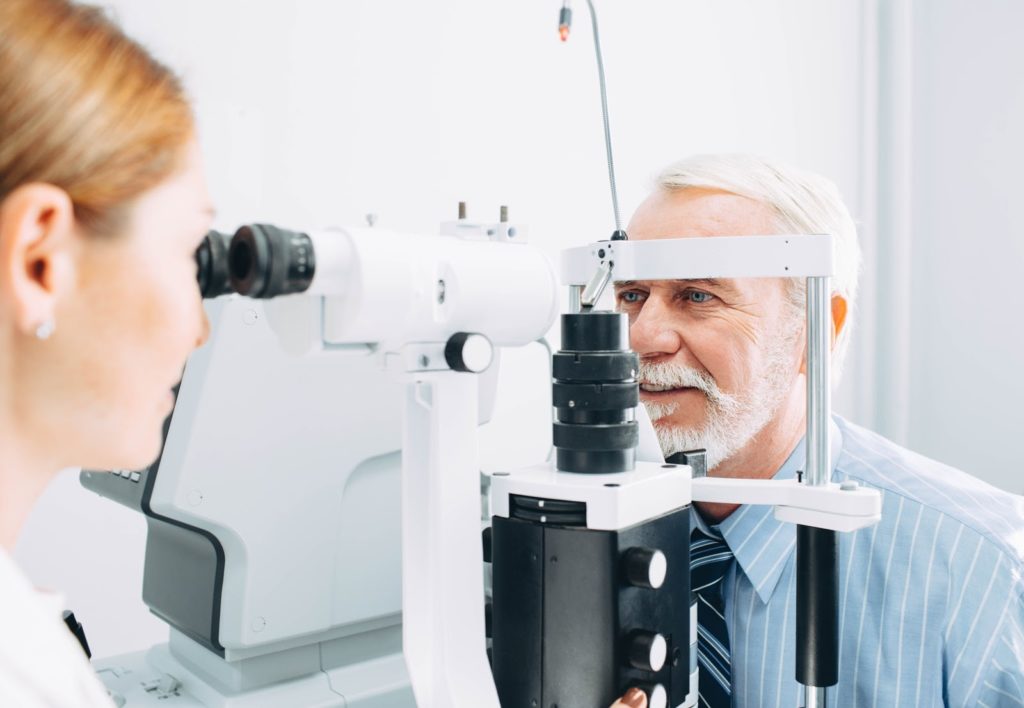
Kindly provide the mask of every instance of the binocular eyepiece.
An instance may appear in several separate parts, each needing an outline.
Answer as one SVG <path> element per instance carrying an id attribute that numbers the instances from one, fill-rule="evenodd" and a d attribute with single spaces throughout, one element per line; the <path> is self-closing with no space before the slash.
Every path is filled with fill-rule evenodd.
<path id="1" fill-rule="evenodd" d="M 307 291 L 317 270 L 312 239 L 306 234 L 263 224 L 241 226 L 233 236 L 210 230 L 196 251 L 197 278 L 202 297 L 211 298 L 234 292 L 254 298 L 268 298 Z"/>

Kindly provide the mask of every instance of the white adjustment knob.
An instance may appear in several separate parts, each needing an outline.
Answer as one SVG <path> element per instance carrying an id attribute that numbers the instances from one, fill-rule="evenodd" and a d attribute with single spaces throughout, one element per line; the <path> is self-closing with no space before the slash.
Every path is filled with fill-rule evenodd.
<path id="1" fill-rule="evenodd" d="M 447 341 L 444 352 L 446 362 L 452 370 L 470 373 L 480 373 L 486 370 L 492 363 L 494 354 L 494 346 L 487 337 L 481 334 L 460 332 L 453 335 Z"/>
<path id="2" fill-rule="evenodd" d="M 629 663 L 635 668 L 645 671 L 658 672 L 664 667 L 668 653 L 667 641 L 661 634 L 641 631 L 632 633 L 629 642 L 628 651 Z"/>
<path id="3" fill-rule="evenodd" d="M 625 568 L 627 580 L 634 586 L 658 589 L 664 584 L 667 573 L 667 559 L 663 552 L 641 547 L 629 548 L 626 553 Z"/>
<path id="4" fill-rule="evenodd" d="M 668 695 L 665 687 L 661 684 L 655 684 L 648 692 L 648 708 L 667 708 L 668 704 Z"/>

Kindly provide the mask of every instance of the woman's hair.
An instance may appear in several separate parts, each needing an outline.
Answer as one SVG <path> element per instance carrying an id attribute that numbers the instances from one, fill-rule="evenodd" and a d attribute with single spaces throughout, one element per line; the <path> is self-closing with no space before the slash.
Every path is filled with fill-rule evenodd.
<path id="1" fill-rule="evenodd" d="M 172 174 L 194 127 L 191 109 L 178 78 L 126 35 L 100 9 L 62 0 L 0 0 L 0 203 L 21 184 L 46 183 L 66 191 L 73 204 L 76 221 L 90 233 L 115 234 L 122 229 L 130 201 Z"/>

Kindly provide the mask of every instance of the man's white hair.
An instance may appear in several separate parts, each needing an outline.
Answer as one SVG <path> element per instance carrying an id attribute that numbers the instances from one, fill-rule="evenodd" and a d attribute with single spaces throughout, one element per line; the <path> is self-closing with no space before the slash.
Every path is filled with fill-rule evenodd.
<path id="1" fill-rule="evenodd" d="M 816 174 L 750 155 L 727 154 L 691 156 L 667 166 L 658 177 L 658 186 L 670 190 L 692 188 L 715 189 L 739 195 L 756 201 L 770 208 L 775 214 L 777 232 L 781 234 L 831 234 L 835 237 L 834 250 L 835 271 L 832 281 L 832 291 L 845 297 L 849 305 L 845 325 L 834 350 L 832 370 L 834 382 L 838 380 L 849 344 L 852 318 L 855 307 L 861 258 L 855 224 L 834 183 Z M 791 303 L 803 313 L 806 300 L 805 280 L 793 278 L 789 290 Z"/>

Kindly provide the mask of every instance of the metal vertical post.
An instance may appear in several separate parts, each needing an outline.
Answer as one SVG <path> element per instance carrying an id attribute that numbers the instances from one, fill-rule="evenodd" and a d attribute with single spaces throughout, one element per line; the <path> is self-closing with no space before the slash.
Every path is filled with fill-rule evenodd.
<path id="1" fill-rule="evenodd" d="M 582 308 L 582 297 L 584 286 L 572 285 L 574 286 L 569 286 L 569 296 L 568 313 L 579 313 Z"/>
<path id="2" fill-rule="evenodd" d="M 829 277 L 809 277 L 807 281 L 807 447 L 805 478 L 808 485 L 819 486 L 828 483 L 830 476 L 830 434 L 829 419 L 831 408 L 830 365 L 831 331 L 831 311 Z"/>
<path id="3" fill-rule="evenodd" d="M 837 538 L 835 531 L 797 526 L 797 680 L 805 686 L 805 708 L 826 708 L 826 686 L 835 685 L 838 679 L 838 590 Z M 816 486 L 828 484 L 830 480 L 830 392 L 831 306 L 830 279 L 826 277 L 809 277 L 807 281 L 807 419 L 805 484 Z"/>

